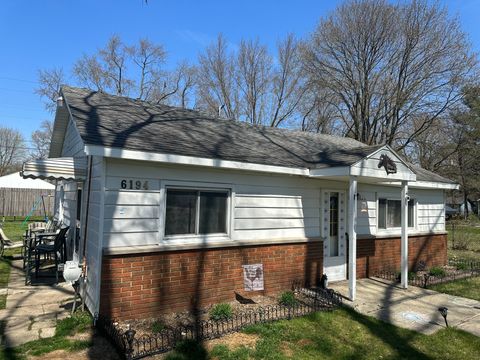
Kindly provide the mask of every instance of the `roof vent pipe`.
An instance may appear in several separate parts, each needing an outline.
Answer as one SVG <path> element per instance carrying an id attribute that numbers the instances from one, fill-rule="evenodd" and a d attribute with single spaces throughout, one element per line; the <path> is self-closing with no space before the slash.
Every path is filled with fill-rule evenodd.
<path id="1" fill-rule="evenodd" d="M 60 96 L 56 99 L 57 107 L 63 107 L 64 101 L 63 102 L 63 98 L 64 97 Z"/>

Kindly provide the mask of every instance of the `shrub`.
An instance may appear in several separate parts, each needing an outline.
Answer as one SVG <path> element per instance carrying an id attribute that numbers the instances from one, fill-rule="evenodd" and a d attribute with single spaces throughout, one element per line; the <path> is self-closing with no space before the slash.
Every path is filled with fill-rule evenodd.
<path id="1" fill-rule="evenodd" d="M 152 333 L 159 333 L 166 328 L 163 322 L 159 320 L 157 320 L 152 323 L 151 328 Z"/>
<path id="2" fill-rule="evenodd" d="M 295 305 L 297 301 L 293 292 L 291 291 L 285 291 L 287 292 L 283 292 L 280 296 L 279 301 L 280 304 L 286 306 L 291 307 Z"/>
<path id="3" fill-rule="evenodd" d="M 211 320 L 218 321 L 232 318 L 233 315 L 233 311 L 231 305 L 227 303 L 221 303 L 213 306 L 209 313 L 210 317 Z"/>
<path id="4" fill-rule="evenodd" d="M 472 242 L 472 235 L 463 231 L 456 231 L 454 235 L 451 237 L 455 237 L 452 240 L 452 249 L 457 250 L 469 250 L 471 246 Z"/>
<path id="5" fill-rule="evenodd" d="M 446 270 L 441 267 L 432 267 L 431 269 L 430 267 L 429 274 L 430 276 L 443 277 L 446 275 Z"/>
<path id="6" fill-rule="evenodd" d="M 470 268 L 468 263 L 464 262 L 457 262 L 455 265 L 456 269 L 459 270 L 469 270 Z"/>

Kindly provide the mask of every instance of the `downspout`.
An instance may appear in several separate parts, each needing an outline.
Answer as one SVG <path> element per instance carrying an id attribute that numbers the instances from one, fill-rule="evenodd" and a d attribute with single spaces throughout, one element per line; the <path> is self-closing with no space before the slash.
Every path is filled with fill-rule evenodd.
<path id="1" fill-rule="evenodd" d="M 88 173 L 88 185 L 86 205 L 85 216 L 85 225 L 83 235 L 83 240 L 82 263 L 82 271 L 83 283 L 82 281 L 83 288 L 82 307 L 82 311 L 84 310 L 85 306 L 86 282 L 87 276 L 87 265 L 86 256 L 87 254 L 86 249 L 87 247 L 86 240 L 88 228 L 89 206 L 91 189 L 92 169 L 92 163 L 93 163 L 91 154 L 88 157 L 89 168 Z"/>

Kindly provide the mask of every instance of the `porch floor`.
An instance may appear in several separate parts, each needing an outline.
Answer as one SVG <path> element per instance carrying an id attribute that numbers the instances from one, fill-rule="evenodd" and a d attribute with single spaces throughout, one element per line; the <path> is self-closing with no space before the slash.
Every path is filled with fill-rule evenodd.
<path id="1" fill-rule="evenodd" d="M 357 280 L 356 300 L 352 303 L 348 298 L 348 280 L 329 284 L 329 287 L 341 293 L 345 298 L 344 303 L 360 313 L 371 316 L 394 325 L 427 334 L 433 333 L 446 326 L 444 320 L 437 308 L 444 306 L 448 308 L 447 320 L 449 325 L 476 335 L 480 337 L 480 305 L 479 301 L 449 295 L 422 288 L 411 286 L 407 289 L 402 289 L 399 284 L 375 278 Z"/>

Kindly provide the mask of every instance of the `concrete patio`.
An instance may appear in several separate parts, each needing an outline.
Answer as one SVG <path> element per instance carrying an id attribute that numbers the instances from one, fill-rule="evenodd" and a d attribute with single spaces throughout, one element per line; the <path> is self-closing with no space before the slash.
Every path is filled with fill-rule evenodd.
<path id="1" fill-rule="evenodd" d="M 412 286 L 407 289 L 402 289 L 399 284 L 375 278 L 357 280 L 357 294 L 354 303 L 347 299 L 348 293 L 348 281 L 344 281 L 330 284 L 331 288 L 341 293 L 345 298 L 344 304 L 352 307 L 361 314 L 368 315 L 400 327 L 406 328 L 426 334 L 431 334 L 446 326 L 444 320 L 437 308 L 444 306 L 448 308 L 448 324 L 480 337 L 480 302 L 473 300 L 440 293 L 430 290 Z"/>
<path id="2" fill-rule="evenodd" d="M 53 336 L 55 332 L 56 321 L 64 318 L 70 315 L 70 310 L 73 303 L 74 291 L 71 285 L 66 283 L 62 283 L 55 285 L 47 285 L 49 284 L 30 286 L 32 285 L 25 286 L 25 276 L 22 266 L 22 260 L 13 261 L 8 287 L 6 290 L 7 298 L 6 309 L 0 311 L 0 322 L 5 322 L 4 337 L 0 342 L 5 344 L 6 347 L 14 347 L 30 341 Z"/>

